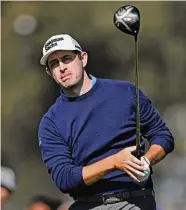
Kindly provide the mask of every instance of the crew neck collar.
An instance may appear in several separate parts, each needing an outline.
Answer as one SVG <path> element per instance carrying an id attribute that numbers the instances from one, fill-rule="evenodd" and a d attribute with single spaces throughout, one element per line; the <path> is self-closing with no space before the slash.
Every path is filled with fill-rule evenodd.
<path id="1" fill-rule="evenodd" d="M 79 96 L 70 96 L 64 93 L 62 89 L 60 92 L 61 94 L 61 96 L 60 96 L 62 100 L 69 101 L 76 101 L 81 100 L 87 97 L 93 93 L 97 88 L 98 87 L 100 82 L 99 79 L 94 77 L 96 80 L 95 82 L 89 91 Z"/>

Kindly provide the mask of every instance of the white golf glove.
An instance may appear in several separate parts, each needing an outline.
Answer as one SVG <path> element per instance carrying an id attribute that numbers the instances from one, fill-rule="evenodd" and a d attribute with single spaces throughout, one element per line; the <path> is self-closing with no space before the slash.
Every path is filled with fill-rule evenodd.
<path id="1" fill-rule="evenodd" d="M 138 175 L 138 180 L 139 178 L 140 182 L 142 182 L 148 179 L 148 178 L 150 174 L 150 162 L 144 155 L 143 157 L 142 155 L 141 160 L 144 164 L 144 168 L 145 166 L 146 170 L 142 172 L 146 175 L 142 176 Z"/>

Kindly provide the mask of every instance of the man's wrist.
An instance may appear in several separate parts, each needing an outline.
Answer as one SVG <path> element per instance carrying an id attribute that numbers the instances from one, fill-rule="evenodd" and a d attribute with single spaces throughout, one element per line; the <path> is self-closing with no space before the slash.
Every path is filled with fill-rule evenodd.
<path id="1" fill-rule="evenodd" d="M 108 161 L 110 168 L 109 166 L 110 170 L 112 170 L 116 169 L 115 160 L 115 155 L 112 155 L 108 157 Z"/>

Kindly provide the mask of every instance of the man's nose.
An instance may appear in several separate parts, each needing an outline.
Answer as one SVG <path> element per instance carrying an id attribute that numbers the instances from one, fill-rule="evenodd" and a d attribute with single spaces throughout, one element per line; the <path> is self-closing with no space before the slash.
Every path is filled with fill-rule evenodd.
<path id="1" fill-rule="evenodd" d="M 66 70 L 66 65 L 62 62 L 60 60 L 59 65 L 60 71 L 63 72 Z"/>

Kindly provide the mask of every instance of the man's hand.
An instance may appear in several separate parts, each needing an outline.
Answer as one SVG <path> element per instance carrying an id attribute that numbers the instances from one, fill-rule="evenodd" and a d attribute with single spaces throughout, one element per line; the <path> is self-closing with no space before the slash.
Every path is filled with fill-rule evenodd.
<path id="1" fill-rule="evenodd" d="M 138 180 L 139 178 L 140 182 L 147 180 L 150 174 L 150 166 L 149 168 L 150 164 L 150 162 L 144 155 L 143 157 L 142 155 L 141 160 L 143 164 L 146 169 L 144 172 L 145 176 L 142 176 L 138 175 Z"/>
<path id="2" fill-rule="evenodd" d="M 117 153 L 113 155 L 107 157 L 99 161 L 87 166 L 84 166 L 82 172 L 83 178 L 86 185 L 90 185 L 98 181 L 103 177 L 115 169 L 124 171 L 131 177 L 138 182 L 140 182 L 143 178 L 147 176 L 144 172 L 148 171 L 147 167 L 145 166 L 144 159 L 138 160 L 133 154 L 132 156 L 132 152 L 136 150 L 136 146 L 132 146 L 124 149 Z"/>
<path id="3" fill-rule="evenodd" d="M 131 177 L 135 180 L 139 182 L 143 179 L 142 178 L 146 176 L 145 172 L 147 169 L 147 168 L 146 164 L 143 159 L 140 160 L 138 159 L 133 155 L 131 153 L 136 150 L 136 146 L 131 146 L 133 147 L 129 147 L 122 150 L 116 154 L 114 156 L 114 167 L 117 169 L 124 171 Z"/>

